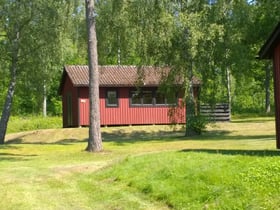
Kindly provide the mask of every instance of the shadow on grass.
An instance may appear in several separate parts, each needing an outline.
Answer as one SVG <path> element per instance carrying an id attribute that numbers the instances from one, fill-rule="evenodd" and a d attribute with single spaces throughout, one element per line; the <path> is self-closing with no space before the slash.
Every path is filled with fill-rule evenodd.
<path id="1" fill-rule="evenodd" d="M 258 156 L 262 157 L 273 156 L 280 156 L 280 151 L 274 150 L 242 150 L 224 149 L 183 149 L 185 150 L 181 150 L 181 152 L 190 152 L 207 153 L 214 154 L 231 155 L 236 155 L 253 156 Z"/>
<path id="2" fill-rule="evenodd" d="M 53 144 L 64 145 L 71 145 L 77 143 L 85 142 L 89 139 L 62 139 L 57 141 L 51 142 L 36 141 L 28 142 L 27 140 L 27 143 L 24 139 L 20 138 L 15 138 L 17 139 L 13 139 L 6 142 L 6 145 L 15 144 L 34 144 L 49 145 Z"/>
<path id="3" fill-rule="evenodd" d="M 123 144 L 132 143 L 136 143 L 140 141 L 157 141 L 161 142 L 182 141 L 224 141 L 231 140 L 242 141 L 246 140 L 251 141 L 251 140 L 264 141 L 275 140 L 275 135 L 229 135 L 232 133 L 228 131 L 215 130 L 213 131 L 205 131 L 202 135 L 190 136 L 185 136 L 183 131 L 173 131 L 175 132 L 166 131 L 154 132 L 152 133 L 144 131 L 138 131 L 132 132 L 128 134 L 119 132 L 115 133 L 102 133 L 103 141 L 108 142 L 114 142 L 119 145 Z"/>
<path id="4" fill-rule="evenodd" d="M 196 136 L 192 137 L 194 141 L 195 140 L 234 140 L 266 140 L 264 141 L 271 140 L 275 140 L 276 137 L 275 134 L 269 135 L 245 135 L 247 134 L 241 135 L 229 135 L 232 133 L 228 131 L 215 130 L 210 131 L 205 132 L 200 136 Z M 190 138 L 189 136 L 188 138 Z"/>
<path id="5" fill-rule="evenodd" d="M 218 130 L 206 131 L 201 135 L 186 137 L 183 130 L 158 130 L 154 131 L 142 129 L 137 130 L 121 129 L 117 130 L 112 131 L 102 131 L 102 140 L 105 142 L 113 142 L 118 145 L 131 144 L 139 142 L 150 141 L 168 142 L 175 141 L 186 141 L 190 140 L 195 141 L 215 141 L 238 140 L 255 140 L 262 141 L 275 140 L 275 135 L 230 135 L 233 134 L 229 131 L 222 130 Z M 38 140 L 28 141 L 24 140 L 25 135 L 8 141 L 7 140 L 6 145 L 15 144 L 49 144 L 68 145 L 72 145 L 78 143 L 86 142 L 89 140 L 86 138 L 70 138 L 60 139 L 48 142 Z"/>
<path id="6" fill-rule="evenodd" d="M 6 142 L 5 143 L 5 144 L 0 145 L 0 150 L 7 149 L 17 149 L 20 147 L 13 145 L 11 145 Z"/>
<path id="7" fill-rule="evenodd" d="M 33 157 L 38 155 L 24 155 L 20 154 L 8 153 L 0 153 L 0 161 L 27 161 L 29 160 L 28 157 Z"/>
<path id="8" fill-rule="evenodd" d="M 163 130 L 157 131 L 143 130 L 141 129 L 133 131 L 129 131 L 128 129 L 121 129 L 113 131 L 106 132 L 108 131 L 103 131 L 102 134 L 102 141 L 107 142 L 114 142 L 118 144 L 130 143 L 134 143 L 142 141 L 149 141 L 153 140 L 160 141 L 169 141 L 180 140 L 184 135 L 185 134 L 181 131 L 167 131 Z M 48 142 L 44 141 L 41 141 L 36 139 L 31 141 L 24 138 L 28 135 L 22 135 L 22 136 L 12 139 L 8 140 L 5 145 L 24 144 L 50 144 L 67 145 L 71 145 L 77 143 L 87 142 L 89 138 L 80 138 L 82 139 L 74 138 L 70 138 L 60 139 L 53 141 Z"/>
<path id="9" fill-rule="evenodd" d="M 103 141 L 108 142 L 113 142 L 121 144 L 124 143 L 135 143 L 141 141 L 169 141 L 180 140 L 183 136 L 184 138 L 184 133 L 181 131 L 150 131 L 140 130 L 127 133 L 120 130 L 121 131 L 111 132 L 102 132 L 102 135 Z"/>
<path id="10" fill-rule="evenodd" d="M 230 123 L 260 123 L 264 122 L 275 121 L 275 119 L 271 117 L 267 117 L 269 118 L 252 118 L 236 119 L 237 120 L 233 119 Z"/>

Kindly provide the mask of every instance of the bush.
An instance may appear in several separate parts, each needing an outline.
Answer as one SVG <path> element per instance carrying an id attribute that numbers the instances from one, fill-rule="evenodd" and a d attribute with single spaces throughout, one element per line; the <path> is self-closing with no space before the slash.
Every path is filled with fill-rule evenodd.
<path id="1" fill-rule="evenodd" d="M 187 117 L 186 130 L 187 131 L 186 135 L 189 136 L 195 135 L 199 135 L 205 130 L 208 123 L 209 123 L 209 119 L 208 121 L 207 117 L 200 115 L 195 115 L 197 116 L 193 116 Z"/>
<path id="2" fill-rule="evenodd" d="M 48 108 L 48 113 L 49 111 L 51 115 L 56 116 L 61 116 L 62 114 L 62 102 L 59 98 L 59 101 L 58 99 L 54 97 L 52 98 L 51 98 Z"/>

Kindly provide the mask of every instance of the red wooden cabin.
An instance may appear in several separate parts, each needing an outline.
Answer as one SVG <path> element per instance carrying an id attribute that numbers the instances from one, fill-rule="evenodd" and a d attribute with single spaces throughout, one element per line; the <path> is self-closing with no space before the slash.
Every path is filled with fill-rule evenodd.
<path id="1" fill-rule="evenodd" d="M 170 74 L 170 69 L 165 68 L 126 66 L 99 66 L 100 84 L 100 102 L 101 126 L 114 125 L 133 125 L 156 124 L 185 123 L 185 107 L 182 98 L 182 90 L 175 93 L 166 95 L 159 91 L 160 82 Z M 60 94 L 62 95 L 63 117 L 63 127 L 76 127 L 89 125 L 89 81 L 88 66 L 74 65 L 76 66 L 65 66 L 60 86 Z M 194 95 L 198 96 L 199 81 L 193 78 Z M 180 85 L 180 78 L 177 85 Z M 171 111 L 174 114 L 170 115 Z"/>
<path id="2" fill-rule="evenodd" d="M 259 58 L 264 59 L 273 59 L 273 63 L 274 87 L 275 109 L 276 127 L 276 145 L 279 150 L 280 148 L 280 21 L 268 39 L 259 52 Z"/>

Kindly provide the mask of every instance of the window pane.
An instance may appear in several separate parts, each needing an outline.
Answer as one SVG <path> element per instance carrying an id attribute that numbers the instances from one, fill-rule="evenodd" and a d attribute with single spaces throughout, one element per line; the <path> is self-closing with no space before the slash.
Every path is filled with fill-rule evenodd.
<path id="1" fill-rule="evenodd" d="M 142 93 L 143 99 L 143 104 L 150 104 L 148 105 L 153 104 L 153 96 L 152 91 L 143 91 L 143 95 Z"/>
<path id="2" fill-rule="evenodd" d="M 111 91 L 107 91 L 107 106 L 117 106 L 118 104 L 117 91 L 113 90 Z"/>
<path id="3" fill-rule="evenodd" d="M 156 104 L 166 104 L 164 95 L 159 92 L 157 92 L 156 95 Z"/>
<path id="4" fill-rule="evenodd" d="M 131 104 L 137 105 L 135 104 L 139 105 L 142 104 L 141 101 L 141 94 L 137 91 L 132 91 L 131 94 Z"/>

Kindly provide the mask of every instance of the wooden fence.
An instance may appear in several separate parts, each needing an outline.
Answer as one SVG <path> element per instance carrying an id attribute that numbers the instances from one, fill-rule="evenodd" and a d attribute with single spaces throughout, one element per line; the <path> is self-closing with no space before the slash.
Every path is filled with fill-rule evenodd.
<path id="1" fill-rule="evenodd" d="M 209 117 L 209 120 L 214 121 L 221 121 L 223 122 L 230 121 L 230 113 L 229 104 L 225 103 L 220 103 L 211 106 L 207 104 L 201 105 L 200 106 L 200 113 L 201 115 Z"/>

